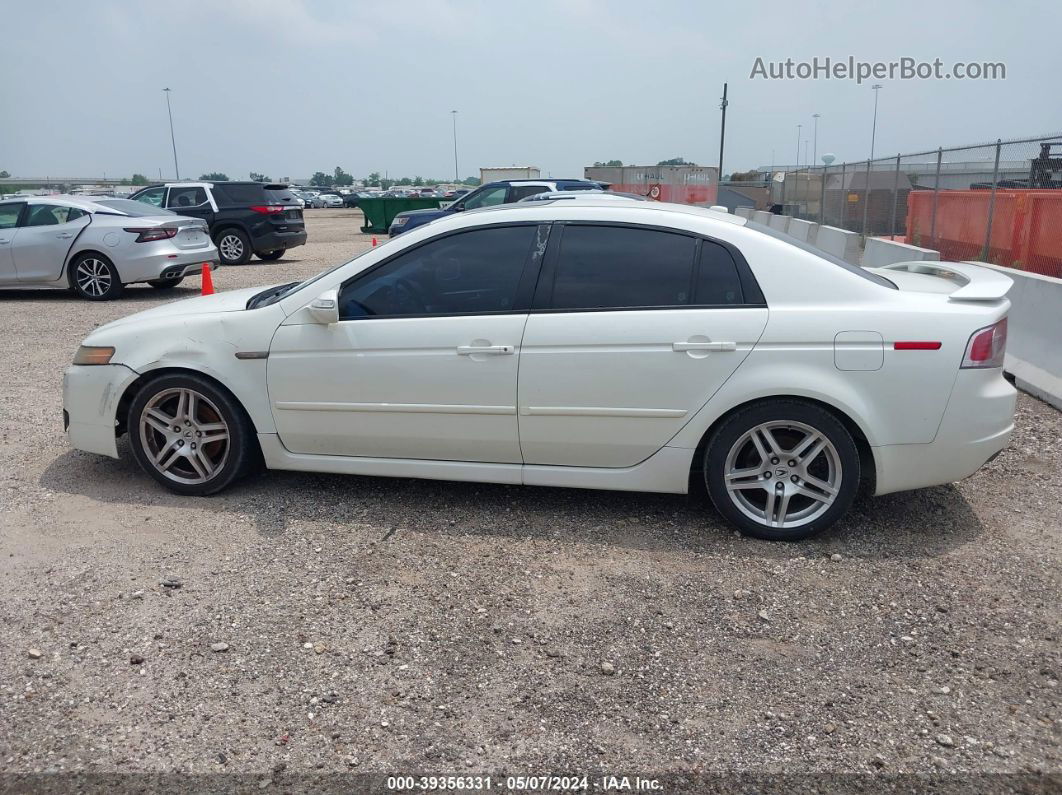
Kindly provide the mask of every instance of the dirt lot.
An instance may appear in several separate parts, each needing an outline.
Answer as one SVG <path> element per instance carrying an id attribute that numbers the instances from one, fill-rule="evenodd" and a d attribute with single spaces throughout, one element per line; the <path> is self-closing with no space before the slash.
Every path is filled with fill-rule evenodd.
<path id="1" fill-rule="evenodd" d="M 995 462 L 961 484 L 864 501 L 836 529 L 813 543 L 775 545 L 737 537 L 701 498 L 281 473 L 266 474 L 212 499 L 185 499 L 162 490 L 127 457 L 117 461 L 70 450 L 61 429 L 61 374 L 79 342 L 94 326 L 149 306 L 198 293 L 197 278 L 168 294 L 136 286 L 119 302 L 92 305 L 60 292 L 1 292 L 7 353 L 0 396 L 0 774 L 49 771 L 253 773 L 263 788 L 300 772 L 474 773 L 748 771 L 895 773 L 1060 773 L 1062 414 L 1022 395 L 1015 441 Z M 356 211 L 308 211 L 310 243 L 280 261 L 219 270 L 218 290 L 303 278 L 369 245 Z"/>

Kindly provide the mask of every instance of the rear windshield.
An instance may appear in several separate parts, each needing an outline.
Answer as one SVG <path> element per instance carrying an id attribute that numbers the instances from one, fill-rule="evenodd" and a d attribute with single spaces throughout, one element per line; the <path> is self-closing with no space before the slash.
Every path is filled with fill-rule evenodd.
<path id="1" fill-rule="evenodd" d="M 837 257 L 794 237 L 762 224 L 749 221 L 744 225 L 750 229 L 761 232 L 771 237 L 785 242 L 840 267 L 856 275 L 880 285 L 892 289 L 898 289 L 894 283 L 879 275 L 868 271 L 861 267 L 847 262 Z"/>
<path id="2" fill-rule="evenodd" d="M 168 215 L 175 215 L 171 211 L 143 203 L 135 200 L 102 198 L 93 200 L 97 204 L 133 217 L 142 217 Z"/>

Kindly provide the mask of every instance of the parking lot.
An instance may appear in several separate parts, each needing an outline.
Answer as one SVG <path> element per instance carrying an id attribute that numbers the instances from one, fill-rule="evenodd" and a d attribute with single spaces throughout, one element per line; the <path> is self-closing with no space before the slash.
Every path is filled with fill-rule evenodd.
<path id="1" fill-rule="evenodd" d="M 265 472 L 212 499 L 181 498 L 164 490 L 137 469 L 123 441 L 120 461 L 72 451 L 62 433 L 60 379 L 79 342 L 95 326 L 157 304 L 199 294 L 196 278 L 167 293 L 135 285 L 118 302 L 89 303 L 57 290 L 0 292 L 7 344 L 0 412 L 0 773 L 53 771 L 252 773 L 265 784 L 303 771 L 467 773 L 752 771 L 821 772 L 1059 773 L 1060 765 L 1062 414 L 1022 394 L 1014 442 L 998 459 L 961 484 L 861 501 L 836 528 L 813 542 L 769 545 L 730 532 L 705 498 Z M 213 277 L 218 291 L 301 279 L 372 245 L 357 210 L 308 210 L 309 243 L 276 261 L 221 269 Z"/>

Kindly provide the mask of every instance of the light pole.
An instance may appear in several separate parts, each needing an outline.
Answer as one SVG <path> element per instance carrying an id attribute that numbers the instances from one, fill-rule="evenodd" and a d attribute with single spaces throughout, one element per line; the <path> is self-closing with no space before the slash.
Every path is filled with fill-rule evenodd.
<path id="1" fill-rule="evenodd" d="M 798 171 L 800 167 L 800 148 L 801 136 L 802 124 L 797 124 L 797 142 L 796 161 L 796 165 Z"/>
<path id="2" fill-rule="evenodd" d="M 172 111 L 170 101 L 170 95 L 171 89 L 167 87 L 163 89 L 166 98 L 170 129 L 175 168 L 175 176 L 178 181 L 180 180 L 177 156 L 172 117 Z"/>
<path id="3" fill-rule="evenodd" d="M 882 87 L 881 83 L 870 86 L 874 92 L 874 107 L 872 129 L 872 135 L 870 152 L 870 156 L 867 162 L 866 183 L 864 194 L 863 220 L 862 227 L 862 235 L 865 240 L 867 231 L 871 170 L 874 153 L 876 134 L 876 125 L 878 105 L 879 92 Z"/>
<path id="4" fill-rule="evenodd" d="M 459 175 L 458 158 L 457 133 L 456 132 L 456 118 L 458 111 L 456 110 L 452 110 L 453 133 L 454 153 L 455 175 L 455 183 L 460 181 Z"/>
<path id="5" fill-rule="evenodd" d="M 721 115 L 720 150 L 719 154 L 718 179 L 721 182 L 723 178 L 723 162 L 725 133 L 726 111 L 728 105 L 727 94 L 727 83 L 724 83 L 723 95 L 720 103 Z"/>
<path id="6" fill-rule="evenodd" d="M 813 156 L 811 162 L 813 166 L 818 161 L 817 150 L 817 135 L 818 119 L 820 118 L 820 114 L 816 113 L 813 116 L 814 122 L 813 145 Z"/>

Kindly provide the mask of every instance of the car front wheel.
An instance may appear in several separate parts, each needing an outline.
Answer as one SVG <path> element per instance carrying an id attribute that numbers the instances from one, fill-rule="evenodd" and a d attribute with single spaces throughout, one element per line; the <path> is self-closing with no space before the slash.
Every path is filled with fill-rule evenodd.
<path id="1" fill-rule="evenodd" d="M 793 400 L 777 399 L 763 402 L 738 411 L 718 428 L 709 441 L 703 461 L 703 472 L 708 493 L 720 513 L 746 534 L 762 539 L 796 541 L 812 537 L 828 528 L 849 510 L 857 492 L 860 476 L 859 454 L 851 434 L 833 414 L 814 404 Z"/>
<path id="2" fill-rule="evenodd" d="M 202 496 L 218 492 L 249 471 L 257 460 L 257 448 L 252 424 L 238 403 L 227 393 L 206 379 L 191 373 L 162 376 L 150 382 L 139 391 L 129 407 L 127 426 L 134 455 L 141 467 L 159 483 L 180 494 Z"/>
<path id="3" fill-rule="evenodd" d="M 221 262 L 226 265 L 242 265 L 249 261 L 252 255 L 249 238 L 243 231 L 233 228 L 222 230 L 218 235 L 215 240 Z"/>

